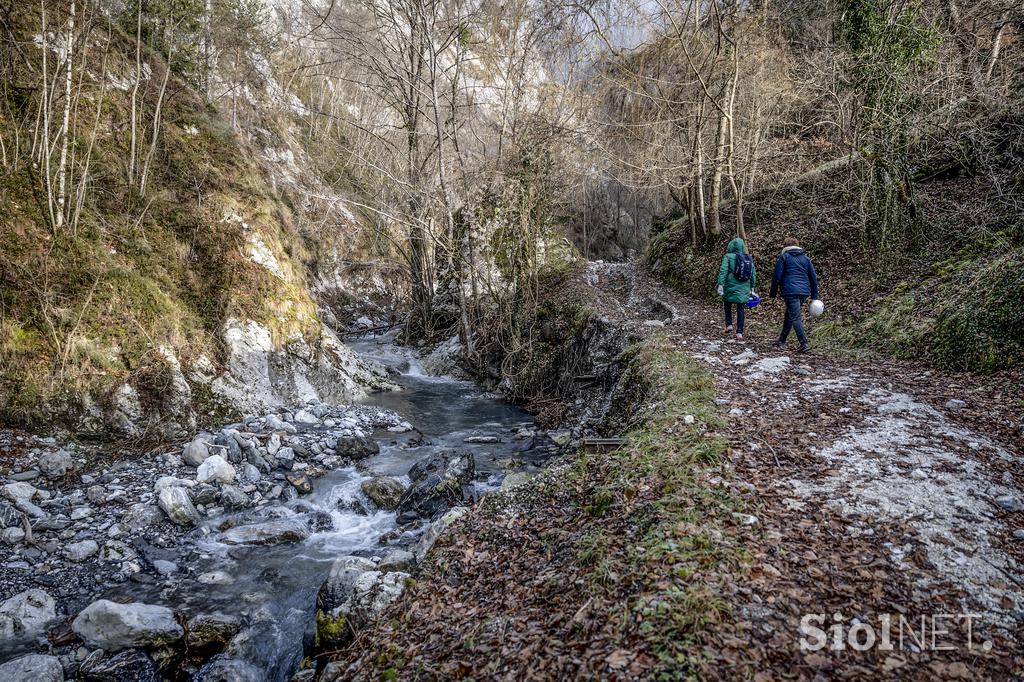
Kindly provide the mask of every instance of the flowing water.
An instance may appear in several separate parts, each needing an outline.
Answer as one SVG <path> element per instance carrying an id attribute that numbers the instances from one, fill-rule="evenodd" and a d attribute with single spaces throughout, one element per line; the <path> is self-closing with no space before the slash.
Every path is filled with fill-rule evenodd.
<path id="1" fill-rule="evenodd" d="M 314 481 L 312 494 L 285 504 L 272 503 L 260 511 L 260 518 L 293 515 L 297 511 L 321 518 L 320 529 L 303 542 L 269 546 L 230 546 L 217 542 L 218 533 L 212 531 L 189 544 L 169 550 L 152 549 L 147 558 L 169 560 L 189 569 L 189 578 L 126 588 L 130 595 L 144 602 L 164 604 L 190 615 L 216 611 L 240 617 L 246 626 L 227 653 L 265 671 L 265 680 L 287 680 L 305 654 L 303 644 L 310 633 L 317 590 L 329 572 L 334 557 L 347 554 L 380 555 L 389 548 L 379 543 L 380 536 L 397 528 L 394 512 L 366 511 L 359 484 L 373 475 L 393 476 L 403 480 L 412 464 L 436 452 L 471 451 L 476 456 L 477 476 L 472 493 L 478 495 L 498 487 L 506 466 L 538 466 L 550 451 L 532 438 L 513 438 L 519 428 L 532 425 L 530 414 L 482 392 L 476 384 L 447 377 L 425 375 L 415 357 L 386 338 L 363 338 L 349 344 L 361 354 L 392 369 L 404 390 L 371 395 L 362 402 L 395 411 L 415 428 L 407 434 L 378 434 L 380 453 L 353 466 L 337 469 Z M 471 437 L 501 439 L 496 443 L 465 443 Z M 210 520 L 207 529 L 224 522 L 225 518 Z M 413 539 L 407 534 L 397 542 Z"/>

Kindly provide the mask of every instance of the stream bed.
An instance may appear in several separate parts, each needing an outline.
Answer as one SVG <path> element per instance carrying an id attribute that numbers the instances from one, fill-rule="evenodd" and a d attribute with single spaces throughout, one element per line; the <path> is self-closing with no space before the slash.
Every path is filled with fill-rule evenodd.
<path id="1" fill-rule="evenodd" d="M 194 529 L 181 533 L 163 519 L 167 534 L 154 538 L 148 533 L 105 542 L 97 558 L 103 558 L 108 545 L 124 546 L 126 573 L 105 580 L 97 574 L 93 589 L 84 575 L 59 589 L 69 614 L 98 598 L 165 606 L 186 618 L 202 614 L 221 614 L 241 625 L 225 653 L 239 665 L 240 680 L 258 671 L 266 681 L 287 681 L 309 653 L 313 634 L 315 599 L 337 556 L 354 555 L 375 559 L 396 548 L 411 548 L 429 525 L 426 519 L 400 525 L 395 512 L 378 509 L 364 494 L 363 483 L 375 477 L 390 477 L 408 486 L 410 467 L 434 455 L 472 452 L 476 474 L 462 489 L 467 503 L 499 487 L 506 471 L 535 471 L 558 450 L 525 412 L 483 391 L 474 382 L 426 374 L 413 354 L 385 338 L 359 338 L 348 344 L 366 358 L 385 366 L 403 390 L 372 394 L 352 408 L 320 406 L 321 419 L 306 421 L 284 414 L 295 433 L 284 442 L 331 433 L 353 415 L 378 424 L 372 435 L 380 451 L 365 458 L 319 457 L 325 466 L 300 464 L 291 473 L 309 471 L 310 492 L 297 496 L 277 471 L 273 494 L 251 493 L 253 502 L 231 512 L 222 509 L 224 495 L 200 508 Z M 260 526 L 294 523 L 304 527 L 298 541 L 262 543 L 237 542 L 233 535 Z M 38 649 L 39 639 L 12 647 L 8 641 L 0 661 Z M 80 531 L 69 539 L 103 543 L 103 523 L 92 532 Z M 140 496 L 151 506 L 161 488 L 157 471 L 144 484 L 157 492 Z M 35 567 L 16 553 L 6 565 L 17 572 Z M 122 477 L 108 473 L 104 479 L 115 491 Z M 191 663 L 179 672 L 178 679 L 187 679 L 196 669 Z M 265 491 L 273 477 L 265 474 L 260 490 Z M 192 486 L 189 493 L 195 500 L 199 486 Z M 248 421 L 235 427 L 253 431 Z M 78 648 L 78 659 L 92 653 Z M 73 517 L 74 500 L 66 511 Z M 203 669 L 192 679 L 204 679 Z M 399 424 L 380 429 L 382 423 Z M 35 584 L 46 584 L 35 575 Z"/>

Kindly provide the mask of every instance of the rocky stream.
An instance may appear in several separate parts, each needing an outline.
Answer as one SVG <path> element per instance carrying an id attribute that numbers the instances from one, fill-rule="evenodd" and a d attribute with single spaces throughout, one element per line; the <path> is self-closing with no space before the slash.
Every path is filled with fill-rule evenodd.
<path id="1" fill-rule="evenodd" d="M 0 680 L 282 680 L 315 678 L 312 655 L 342 645 L 360 626 L 397 598 L 414 568 L 444 528 L 481 494 L 525 480 L 559 450 L 566 434 L 537 431 L 529 415 L 461 379 L 424 373 L 415 355 L 383 338 L 365 338 L 350 343 L 364 358 L 384 366 L 403 388 L 370 396 L 360 404 L 343 406 L 313 402 L 204 431 L 178 447 L 144 455 L 117 453 L 0 429 L 0 448 L 7 466 L 0 488 Z"/>

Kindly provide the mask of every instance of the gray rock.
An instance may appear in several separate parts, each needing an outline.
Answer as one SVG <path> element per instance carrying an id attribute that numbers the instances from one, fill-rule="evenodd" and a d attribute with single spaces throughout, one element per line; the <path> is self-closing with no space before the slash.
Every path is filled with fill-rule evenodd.
<path id="1" fill-rule="evenodd" d="M 157 559 L 152 561 L 153 568 L 161 575 L 169 575 L 175 572 L 177 572 L 178 568 L 177 564 L 171 561 Z"/>
<path id="2" fill-rule="evenodd" d="M 63 668 L 57 657 L 35 654 L 31 654 L 0 665 L 0 680 L 15 682 L 63 682 L 64 678 Z"/>
<path id="3" fill-rule="evenodd" d="M 117 540 L 108 540 L 102 547 L 100 551 L 100 558 L 107 561 L 114 561 L 118 562 L 129 561 L 134 561 L 138 559 L 138 554 L 132 547 L 125 543 Z"/>
<path id="4" fill-rule="evenodd" d="M 251 505 L 251 499 L 236 486 L 228 485 L 224 485 L 221 490 L 220 499 L 221 505 L 230 510 L 237 510 L 246 508 Z"/>
<path id="5" fill-rule="evenodd" d="M 560 447 L 564 447 L 568 445 L 572 438 L 572 434 L 570 430 L 566 429 L 554 430 L 547 433 L 548 437 L 557 445 Z"/>
<path id="6" fill-rule="evenodd" d="M 1018 540 L 1024 540 L 1024 528 L 1018 528 L 1020 529 L 1016 529 L 1013 533 L 1013 537 Z"/>
<path id="7" fill-rule="evenodd" d="M 84 540 L 79 542 L 68 544 L 63 551 L 65 555 L 70 561 L 78 563 L 86 560 L 97 554 L 99 547 L 97 542 L 92 540 Z"/>
<path id="8" fill-rule="evenodd" d="M 377 566 L 367 558 L 350 555 L 337 558 L 332 565 L 330 574 L 321 586 L 317 596 L 317 610 L 326 613 L 333 611 L 348 601 L 354 589 L 357 577 L 365 572 L 376 570 Z"/>
<path id="9" fill-rule="evenodd" d="M 55 452 L 48 452 L 43 454 L 38 461 L 38 466 L 43 475 L 51 479 L 61 478 L 73 469 L 73 461 L 70 453 L 64 450 L 60 450 Z"/>
<path id="10" fill-rule="evenodd" d="M 0 539 L 2 539 L 5 544 L 14 545 L 23 541 L 26 535 L 25 531 L 21 527 L 13 526 L 4 529 L 0 534 Z"/>
<path id="11" fill-rule="evenodd" d="M 27 498 L 21 498 L 13 502 L 16 509 L 35 519 L 44 519 L 49 515 L 39 507 L 34 504 Z"/>
<path id="12" fill-rule="evenodd" d="M 290 447 L 282 447 L 275 453 L 276 460 L 279 467 L 290 470 L 294 466 L 295 460 L 295 451 Z"/>
<path id="13" fill-rule="evenodd" d="M 102 485 L 93 485 L 88 488 L 86 492 L 86 497 L 91 503 L 99 505 L 105 502 L 107 498 L 107 491 Z"/>
<path id="14" fill-rule="evenodd" d="M 421 562 L 440 536 L 454 523 L 468 513 L 469 509 L 465 507 L 454 507 L 432 524 L 423 534 L 413 551 L 417 562 Z"/>
<path id="15" fill-rule="evenodd" d="M 121 523 L 128 531 L 137 533 L 147 528 L 160 522 L 163 518 L 160 508 L 152 504 L 140 503 L 135 503 L 124 514 L 121 519 Z"/>
<path id="16" fill-rule="evenodd" d="M 409 473 L 412 484 L 402 496 L 397 509 L 399 522 L 404 523 L 410 522 L 420 517 L 434 519 L 463 500 L 463 487 L 470 482 L 475 471 L 475 462 L 472 454 L 460 453 L 449 455 L 439 453 L 415 464 Z"/>
<path id="17" fill-rule="evenodd" d="M 489 436 L 471 436 L 463 439 L 463 442 L 470 444 L 495 444 L 501 442 L 500 437 L 491 435 Z"/>
<path id="18" fill-rule="evenodd" d="M 201 483 L 215 482 L 224 483 L 233 483 L 235 476 L 235 471 L 231 464 L 219 455 L 211 455 L 199 465 L 197 473 L 197 480 Z"/>
<path id="19" fill-rule="evenodd" d="M 301 409 L 294 414 L 293 420 L 297 423 L 311 425 L 320 423 L 320 421 L 317 417 L 307 410 Z"/>
<path id="20" fill-rule="evenodd" d="M 415 555 L 407 550 L 395 549 L 386 554 L 377 565 L 377 570 L 382 572 L 409 571 L 415 563 Z"/>
<path id="21" fill-rule="evenodd" d="M 33 639 L 44 632 L 47 624 L 56 618 L 54 599 L 44 590 L 36 588 L 19 593 L 0 604 L 0 642 L 12 640 Z"/>
<path id="22" fill-rule="evenodd" d="M 13 482 L 4 485 L 2 489 L 4 497 L 16 503 L 21 500 L 31 500 L 39 496 L 39 491 L 33 486 L 24 482 Z"/>
<path id="23" fill-rule="evenodd" d="M 9 477 L 11 480 L 25 482 L 34 480 L 40 477 L 41 473 L 38 469 L 31 469 L 26 471 L 13 473 Z"/>
<path id="24" fill-rule="evenodd" d="M 20 516 L 14 506 L 6 502 L 0 501 L 0 528 L 8 528 L 14 526 L 20 525 L 21 521 Z"/>
<path id="25" fill-rule="evenodd" d="M 958 410 L 964 408 L 967 404 L 964 400 L 958 399 L 949 399 L 945 404 L 945 408 L 952 410 Z"/>
<path id="26" fill-rule="evenodd" d="M 402 572 L 383 572 L 375 568 L 365 571 L 359 563 L 349 562 L 340 566 L 337 574 L 332 566 L 332 575 L 321 589 L 317 602 L 317 646 L 322 651 L 343 645 L 360 629 L 377 617 L 401 595 L 410 576 Z M 330 584 L 330 599 L 323 593 Z M 332 603 L 338 604 L 329 608 Z"/>
<path id="27" fill-rule="evenodd" d="M 247 462 L 263 474 L 269 473 L 272 469 L 272 467 L 268 461 L 254 449 L 246 454 Z"/>
<path id="28" fill-rule="evenodd" d="M 74 507 L 70 516 L 72 521 L 79 521 L 91 517 L 94 513 L 91 507 L 85 506 Z"/>
<path id="29" fill-rule="evenodd" d="M 89 658 L 83 663 L 80 669 L 82 675 L 86 680 L 98 682 L 159 682 L 163 679 L 156 662 L 144 651 L 140 649 L 128 649 L 112 656 Z"/>
<path id="30" fill-rule="evenodd" d="M 1019 499 L 1012 495 L 1004 495 L 996 498 L 995 501 L 998 506 L 1003 509 L 1011 512 L 1024 511 L 1024 506 Z"/>
<path id="31" fill-rule="evenodd" d="M 277 415 L 271 414 L 266 416 L 265 421 L 265 426 L 267 431 L 282 432 L 293 434 L 297 432 L 297 428 L 293 425 L 281 420 Z"/>
<path id="32" fill-rule="evenodd" d="M 339 456 L 356 460 L 365 458 L 380 452 L 380 447 L 376 440 L 368 437 L 354 436 L 345 438 L 339 438 L 334 445 L 335 452 Z"/>
<path id="33" fill-rule="evenodd" d="M 203 483 L 196 486 L 191 490 L 190 496 L 193 504 L 209 505 L 214 503 L 218 500 L 219 491 L 215 486 Z"/>
<path id="34" fill-rule="evenodd" d="M 234 464 L 241 463 L 243 456 L 242 449 L 236 437 L 237 431 L 231 432 L 226 430 L 219 433 L 215 440 L 215 444 L 223 448 L 224 456 L 228 461 Z"/>
<path id="35" fill-rule="evenodd" d="M 274 520 L 261 523 L 231 528 L 221 535 L 221 541 L 230 545 L 272 545 L 305 540 L 309 535 L 308 527 L 302 520 L 292 518 Z"/>
<path id="36" fill-rule="evenodd" d="M 393 511 L 397 508 L 406 487 L 393 477 L 379 476 L 362 482 L 360 487 L 363 493 L 377 508 L 388 511 Z"/>
<path id="37" fill-rule="evenodd" d="M 172 476 L 163 476 L 158 478 L 154 485 L 154 491 L 158 493 L 167 488 L 174 487 L 179 487 L 190 488 L 194 486 L 195 482 L 187 479 L 183 479 Z"/>
<path id="38" fill-rule="evenodd" d="M 232 638 L 241 630 L 241 621 L 236 617 L 217 612 L 208 614 L 199 614 L 189 619 L 186 624 L 186 642 L 190 649 L 207 649 L 214 646 L 222 650 Z"/>
<path id="39" fill-rule="evenodd" d="M 172 611 L 165 607 L 140 603 L 121 604 L 106 600 L 97 600 L 81 611 L 72 623 L 73 630 L 90 646 L 98 647 L 110 652 L 134 647 L 155 648 L 175 643 L 183 637 L 184 631 L 177 622 Z"/>
<path id="40" fill-rule="evenodd" d="M 250 463 L 246 462 L 242 467 L 242 480 L 249 482 L 256 482 L 262 479 L 262 475 L 259 469 Z"/>
<path id="41" fill-rule="evenodd" d="M 185 463 L 196 468 L 205 461 L 210 455 L 209 445 L 204 439 L 197 437 L 183 448 L 182 459 Z"/>
<path id="42" fill-rule="evenodd" d="M 166 514 L 171 521 L 179 525 L 187 526 L 196 523 L 199 519 L 199 514 L 190 498 L 188 490 L 182 487 L 168 487 L 159 492 L 158 505 Z"/>
<path id="43" fill-rule="evenodd" d="M 312 492 L 312 485 L 307 475 L 300 472 L 289 471 L 285 476 L 288 481 L 301 496 Z"/>

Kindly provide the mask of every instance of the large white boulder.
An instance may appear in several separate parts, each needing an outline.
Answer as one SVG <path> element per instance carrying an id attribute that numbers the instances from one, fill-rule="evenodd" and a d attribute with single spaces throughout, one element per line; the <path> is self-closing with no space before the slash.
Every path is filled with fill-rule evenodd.
<path id="1" fill-rule="evenodd" d="M 73 629 L 89 646 L 101 648 L 109 652 L 130 648 L 155 648 L 174 643 L 183 638 L 184 632 L 170 608 L 136 602 L 125 604 L 116 603 L 108 600 L 97 600 L 81 611 L 72 624 Z"/>
<path id="2" fill-rule="evenodd" d="M 235 471 L 232 465 L 219 455 L 212 455 L 199 465 L 197 473 L 197 480 L 201 483 L 219 482 L 220 483 L 232 483 L 235 478 Z"/>

